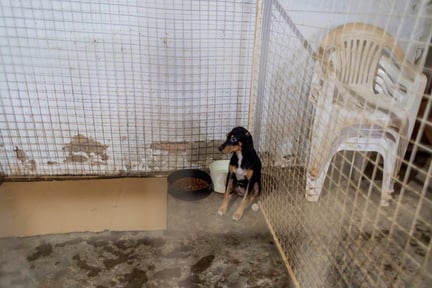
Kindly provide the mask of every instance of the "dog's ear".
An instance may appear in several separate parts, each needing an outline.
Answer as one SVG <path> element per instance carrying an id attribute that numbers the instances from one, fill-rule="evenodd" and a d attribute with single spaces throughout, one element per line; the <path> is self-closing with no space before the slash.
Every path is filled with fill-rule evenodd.
<path id="1" fill-rule="evenodd" d="M 246 147 L 248 151 L 253 151 L 254 149 L 252 135 L 248 132 L 246 132 L 245 135 L 245 141 Z"/>

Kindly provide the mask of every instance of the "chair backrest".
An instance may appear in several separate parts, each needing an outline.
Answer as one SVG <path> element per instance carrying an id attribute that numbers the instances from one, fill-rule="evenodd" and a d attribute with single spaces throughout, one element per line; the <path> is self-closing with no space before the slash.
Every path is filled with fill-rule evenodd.
<path id="1" fill-rule="evenodd" d="M 403 124 L 401 130 L 407 141 L 411 135 L 420 102 L 423 95 L 426 83 L 426 77 L 407 61 L 402 50 L 393 37 L 382 29 L 373 25 L 364 23 L 349 23 L 337 27 L 329 32 L 321 41 L 317 57 L 321 73 L 330 74 L 350 89 L 360 93 L 364 98 L 365 103 L 357 103 L 359 107 L 370 105 L 374 106 L 376 110 L 380 110 L 391 115 L 392 120 L 396 118 Z"/>
<path id="2" fill-rule="evenodd" d="M 320 42 L 320 56 L 334 73 L 339 81 L 350 86 L 362 85 L 369 86 L 372 90 L 376 79 L 377 67 L 378 63 L 384 51 L 388 51 L 401 61 L 404 61 L 404 55 L 402 50 L 396 42 L 390 35 L 380 28 L 370 24 L 362 23 L 349 23 L 337 27 L 329 32 L 325 38 Z"/>
<path id="3" fill-rule="evenodd" d="M 388 107 L 392 104 L 387 100 L 394 100 L 410 112 L 411 116 L 415 117 L 425 87 L 426 77 L 407 61 L 402 50 L 393 37 L 382 29 L 373 25 L 365 23 L 348 23 L 337 27 L 332 30 L 321 40 L 317 58 L 324 73 L 332 73 L 338 81 L 355 90 L 360 90 L 372 96 L 376 94 L 386 95 L 390 99 L 377 99 L 371 98 L 365 100 L 373 102 L 380 100 Z"/>

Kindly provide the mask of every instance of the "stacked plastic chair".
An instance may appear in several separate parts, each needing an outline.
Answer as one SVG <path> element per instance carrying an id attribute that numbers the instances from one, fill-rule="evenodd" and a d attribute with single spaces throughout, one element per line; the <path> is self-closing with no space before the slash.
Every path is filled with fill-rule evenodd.
<path id="1" fill-rule="evenodd" d="M 407 61 L 402 50 L 393 38 L 381 28 L 366 23 L 349 23 L 331 30 L 321 42 L 319 50 L 316 54 L 316 62 L 310 94 L 310 98 L 313 103 L 315 112 L 311 134 L 311 148 L 307 171 L 306 198 L 310 201 L 317 201 L 322 191 L 330 163 L 335 153 L 342 150 L 371 152 L 376 151 L 384 158 L 383 171 L 382 191 L 380 205 L 387 206 L 394 188 L 394 181 L 397 176 L 411 136 L 420 102 L 426 85 L 426 77 Z"/>

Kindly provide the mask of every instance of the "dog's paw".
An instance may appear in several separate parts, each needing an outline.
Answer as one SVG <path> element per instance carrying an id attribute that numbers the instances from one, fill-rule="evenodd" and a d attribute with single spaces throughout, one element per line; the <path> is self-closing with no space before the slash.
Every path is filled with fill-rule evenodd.
<path id="1" fill-rule="evenodd" d="M 234 212 L 232 219 L 235 221 L 239 221 L 241 219 L 242 215 L 242 213 L 236 212 L 235 214 Z"/>
<path id="2" fill-rule="evenodd" d="M 226 214 L 227 210 L 227 207 L 220 207 L 218 210 L 218 214 L 222 216 Z"/>
<path id="3" fill-rule="evenodd" d="M 253 205 L 252 203 L 251 209 L 255 212 L 257 212 L 259 209 L 259 205 L 255 203 Z"/>

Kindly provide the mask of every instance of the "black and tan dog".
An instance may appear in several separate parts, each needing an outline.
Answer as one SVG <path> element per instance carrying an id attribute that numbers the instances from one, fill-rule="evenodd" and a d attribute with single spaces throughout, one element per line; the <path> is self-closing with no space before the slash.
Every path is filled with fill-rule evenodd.
<path id="1" fill-rule="evenodd" d="M 223 203 L 219 208 L 218 213 L 222 215 L 226 214 L 230 200 L 233 194 L 236 194 L 242 198 L 240 205 L 233 215 L 233 219 L 237 221 L 241 218 L 246 207 L 254 201 L 261 191 L 261 162 L 254 148 L 253 143 L 252 136 L 249 131 L 242 127 L 236 127 L 229 133 L 228 133 L 226 141 L 219 147 L 219 150 L 225 153 L 232 153 L 229 165 L 229 170 L 226 181 L 226 185 Z"/>

